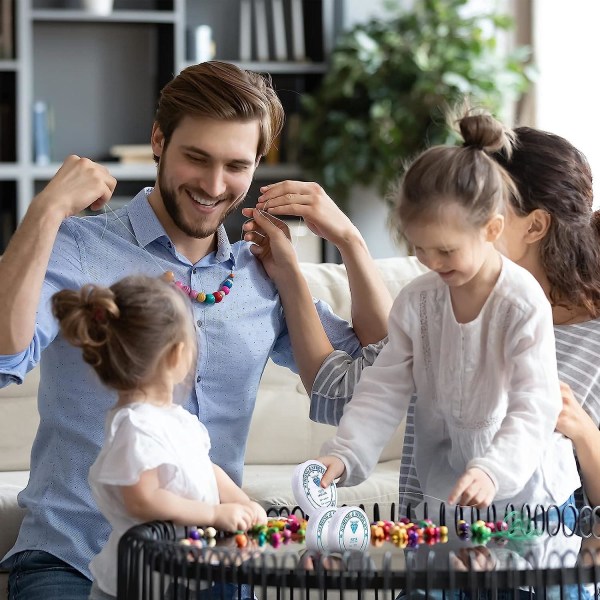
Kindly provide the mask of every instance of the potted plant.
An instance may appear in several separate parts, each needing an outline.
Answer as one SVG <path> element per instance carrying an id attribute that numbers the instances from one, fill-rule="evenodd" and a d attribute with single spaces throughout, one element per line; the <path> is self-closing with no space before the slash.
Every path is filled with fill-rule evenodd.
<path id="1" fill-rule="evenodd" d="M 427 146 L 448 142 L 453 134 L 444 121 L 444 109 L 467 96 L 474 105 L 485 107 L 503 119 L 502 109 L 526 90 L 532 73 L 526 63 L 530 53 L 527 48 L 519 48 L 508 55 L 499 51 L 495 35 L 512 27 L 512 20 L 507 16 L 493 13 L 470 15 L 466 13 L 468 0 L 415 0 L 410 11 L 399 10 L 397 1 L 387 3 L 388 18 L 376 18 L 355 26 L 340 37 L 332 53 L 328 72 L 314 93 L 303 98 L 302 165 L 342 206 L 354 185 L 376 186 L 382 197 L 401 173 L 402 165 Z"/>

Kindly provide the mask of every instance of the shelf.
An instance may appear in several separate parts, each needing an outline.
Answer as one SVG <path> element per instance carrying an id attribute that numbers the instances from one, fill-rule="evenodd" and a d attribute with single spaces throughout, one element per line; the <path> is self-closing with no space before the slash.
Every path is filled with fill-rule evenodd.
<path id="1" fill-rule="evenodd" d="M 255 61 L 243 62 L 237 61 L 227 61 L 243 69 L 257 72 L 273 74 L 297 74 L 301 75 L 310 74 L 324 74 L 327 70 L 329 66 L 325 63 L 295 62 L 289 61 L 284 62 L 270 61 L 265 62 Z M 187 62 L 185 67 L 194 65 L 194 62 Z"/>
<path id="2" fill-rule="evenodd" d="M 156 176 L 156 168 L 153 164 L 123 165 L 117 162 L 101 162 L 116 179 L 132 181 L 145 180 L 155 181 Z M 302 177 L 303 173 L 300 165 L 283 163 L 275 165 L 260 164 L 254 177 L 264 179 L 292 179 Z M 62 163 L 52 163 L 46 166 L 32 165 L 29 171 L 36 180 L 48 180 L 52 178 L 60 167 Z M 15 172 L 19 167 L 15 164 L 0 164 L 0 178 L 5 179 L 14 177 Z"/>
<path id="3" fill-rule="evenodd" d="M 16 60 L 8 59 L 0 59 L 0 72 L 9 71 L 18 71 L 20 67 L 20 61 Z"/>
<path id="4" fill-rule="evenodd" d="M 102 162 L 101 164 L 107 168 L 111 174 L 117 179 L 132 181 L 145 180 L 154 181 L 156 177 L 156 166 L 152 164 L 128 165 L 123 165 L 117 162 Z M 48 180 L 52 178 L 60 167 L 62 163 L 52 163 L 46 166 L 32 165 L 30 171 L 36 180 Z"/>
<path id="5" fill-rule="evenodd" d="M 43 10 L 32 10 L 32 19 L 36 22 L 68 22 L 66 21 L 77 22 L 112 23 L 139 23 L 143 24 L 158 23 L 172 24 L 176 22 L 176 16 L 174 12 L 141 10 L 140 11 L 130 10 L 115 10 L 109 15 L 104 16 L 95 14 L 82 10 L 53 9 Z"/>
<path id="6" fill-rule="evenodd" d="M 303 172 L 301 168 L 298 164 L 286 163 L 272 165 L 264 164 L 260 164 L 255 173 L 255 179 L 271 179 L 275 180 L 292 179 L 298 179 L 303 176 Z"/>
<path id="7" fill-rule="evenodd" d="M 123 164 L 111 160 L 109 149 L 119 143 L 144 143 L 149 138 L 160 90 L 183 68 L 196 63 L 191 60 L 196 53 L 194 33 L 199 25 L 209 25 L 219 58 L 244 69 L 273 76 L 274 86 L 286 113 L 286 123 L 275 150 L 268 157 L 277 164 L 268 164 L 264 158 L 255 173 L 253 188 L 276 181 L 305 178 L 300 162 L 301 97 L 312 91 L 328 70 L 328 59 L 336 28 L 334 15 L 342 13 L 342 0 L 302 0 L 304 23 L 304 52 L 298 53 L 292 48 L 290 0 L 284 0 L 287 53 L 274 53 L 274 31 L 268 30 L 268 60 L 256 60 L 256 27 L 251 26 L 252 52 L 246 55 L 253 60 L 240 61 L 241 0 L 117 0 L 110 15 L 97 14 L 84 9 L 81 0 L 12 0 L 16 44 L 13 52 L 1 54 L 0 63 L 0 141 L 0 182 L 5 198 L 9 192 L 15 199 L 15 224 L 22 219 L 32 198 L 55 176 L 63 157 L 72 154 L 107 159 L 101 162 L 118 181 L 116 193 L 122 198 L 133 197 L 141 187 L 154 184 L 158 173 L 155 164 Z M 48 128 L 51 133 L 50 156 L 55 159 L 50 165 L 35 164 L 34 103 L 44 101 L 48 107 Z M 267 25 L 273 27 L 272 12 L 267 12 Z M 293 56 L 305 56 L 302 62 L 293 61 Z M 277 61 L 274 56 L 290 59 Z"/>
<path id="8" fill-rule="evenodd" d="M 16 180 L 21 174 L 21 170 L 20 166 L 16 163 L 12 162 L 2 162 L 0 165 L 0 180 L 4 181 L 11 180 Z"/>

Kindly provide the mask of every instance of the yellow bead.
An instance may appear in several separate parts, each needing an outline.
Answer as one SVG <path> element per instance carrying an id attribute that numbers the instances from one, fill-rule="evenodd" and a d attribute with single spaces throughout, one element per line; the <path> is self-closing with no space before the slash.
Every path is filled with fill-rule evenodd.
<path id="1" fill-rule="evenodd" d="M 206 294 L 203 292 L 199 292 L 197 295 L 196 300 L 199 302 L 204 302 L 204 301 L 206 298 Z"/>

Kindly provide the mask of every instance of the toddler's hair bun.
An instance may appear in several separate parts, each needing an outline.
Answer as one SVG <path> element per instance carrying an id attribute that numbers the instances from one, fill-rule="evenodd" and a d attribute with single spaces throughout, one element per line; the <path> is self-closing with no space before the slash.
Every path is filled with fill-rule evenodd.
<path id="1" fill-rule="evenodd" d="M 510 156 L 514 138 L 512 132 L 504 127 L 504 125 L 489 114 L 473 114 L 462 117 L 459 122 L 460 131 L 464 141 L 464 146 L 476 148 L 490 154 L 503 150 Z"/>

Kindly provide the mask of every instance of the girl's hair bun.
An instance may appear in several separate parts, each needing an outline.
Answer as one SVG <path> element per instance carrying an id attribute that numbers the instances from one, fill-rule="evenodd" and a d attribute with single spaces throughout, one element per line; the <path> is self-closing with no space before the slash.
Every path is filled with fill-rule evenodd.
<path id="1" fill-rule="evenodd" d="M 504 125 L 489 114 L 470 114 L 463 117 L 459 120 L 459 128 L 464 141 L 464 147 L 471 147 L 479 149 L 490 154 L 500 151 L 504 151 L 509 158 L 514 141 L 514 136 L 512 132 L 504 127 Z"/>

